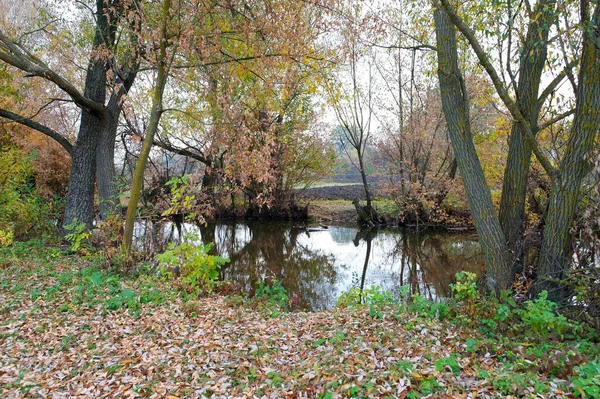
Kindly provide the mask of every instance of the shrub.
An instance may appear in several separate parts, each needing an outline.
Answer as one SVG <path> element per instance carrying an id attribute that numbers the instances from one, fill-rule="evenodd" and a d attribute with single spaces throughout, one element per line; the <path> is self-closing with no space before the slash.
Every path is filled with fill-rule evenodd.
<path id="1" fill-rule="evenodd" d="M 218 268 L 230 261 L 228 259 L 208 254 L 213 245 L 212 243 L 205 245 L 196 243 L 198 239 L 195 236 L 187 235 L 182 243 L 176 246 L 171 243 L 167 251 L 156 256 L 162 275 L 179 277 L 184 291 L 197 296 L 210 294 L 215 287 L 218 276 Z"/>
<path id="2" fill-rule="evenodd" d="M 532 301 L 526 301 L 523 309 L 517 311 L 517 314 L 520 316 L 522 321 L 521 326 L 528 328 L 535 332 L 542 334 L 543 337 L 547 337 L 549 329 L 554 329 L 560 334 L 570 325 L 564 316 L 556 314 L 555 309 L 556 311 L 557 304 L 547 299 L 548 292 L 544 290 L 538 296 L 538 298 Z"/>
<path id="3" fill-rule="evenodd" d="M 267 308 L 272 307 L 277 307 L 280 311 L 285 311 L 289 309 L 289 304 L 290 300 L 286 289 L 282 286 L 280 281 L 275 280 L 271 285 L 267 284 L 263 281 L 259 281 L 255 294 L 255 298 L 260 303 L 264 304 Z"/>
<path id="4" fill-rule="evenodd" d="M 393 296 L 391 292 L 382 289 L 376 286 L 372 286 L 362 290 L 356 287 L 342 294 L 337 300 L 336 305 L 343 308 L 350 307 L 355 307 L 365 305 L 365 306 L 384 305 L 390 305 L 398 302 Z"/>
<path id="5" fill-rule="evenodd" d="M 57 218 L 55 213 L 56 201 L 48 201 L 35 193 L 35 172 L 31 165 L 33 158 L 13 147 L 0 150 L 0 230 L 2 235 L 0 239 L 4 246 L 14 239 L 30 238 L 34 236 L 39 236 L 54 229 L 54 222 Z"/>
<path id="6" fill-rule="evenodd" d="M 0 230 L 0 248 L 5 247 L 11 246 L 14 240 L 14 235 L 12 231 L 6 231 Z"/>
<path id="7" fill-rule="evenodd" d="M 456 284 L 450 284 L 451 288 L 457 300 L 467 302 L 472 302 L 479 299 L 479 295 L 476 281 L 477 277 L 475 273 L 463 271 L 456 274 Z"/>
<path id="8" fill-rule="evenodd" d="M 411 298 L 412 301 L 408 309 L 420 315 L 441 320 L 447 318 L 450 314 L 451 307 L 447 303 L 443 302 L 438 302 L 430 301 L 425 298 L 420 294 L 413 294 Z"/>
<path id="9" fill-rule="evenodd" d="M 78 223 L 76 219 L 71 223 L 64 226 L 64 229 L 69 232 L 65 235 L 65 239 L 70 243 L 70 252 L 78 254 L 87 254 L 88 250 L 90 247 L 90 242 L 91 234 L 84 223 Z"/>

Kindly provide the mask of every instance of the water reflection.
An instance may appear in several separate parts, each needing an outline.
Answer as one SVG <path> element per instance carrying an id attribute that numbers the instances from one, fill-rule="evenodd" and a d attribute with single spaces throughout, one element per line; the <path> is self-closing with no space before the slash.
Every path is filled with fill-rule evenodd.
<path id="1" fill-rule="evenodd" d="M 417 233 L 401 229 L 371 230 L 361 230 L 351 227 L 331 227 L 309 232 L 284 223 L 265 222 L 220 224 L 200 227 L 186 224 L 181 225 L 181 230 L 169 223 L 151 227 L 153 244 L 147 238 L 144 245 L 157 248 L 169 240 L 179 241 L 184 234 L 194 233 L 205 242 L 216 242 L 214 253 L 231 258 L 231 262 L 222 268 L 220 277 L 234 282 L 238 287 L 252 295 L 258 281 L 268 278 L 276 278 L 292 294 L 299 298 L 302 307 L 308 310 L 320 310 L 332 307 L 342 293 L 354 287 L 364 288 L 374 285 L 399 295 L 400 286 L 409 284 L 411 293 L 419 293 L 430 299 L 447 296 L 450 292 L 449 284 L 453 282 L 455 273 L 464 269 L 479 274 L 483 269 L 483 258 L 475 235 L 465 234 L 447 234 L 432 232 Z M 139 237 L 149 237 L 146 229 Z"/>

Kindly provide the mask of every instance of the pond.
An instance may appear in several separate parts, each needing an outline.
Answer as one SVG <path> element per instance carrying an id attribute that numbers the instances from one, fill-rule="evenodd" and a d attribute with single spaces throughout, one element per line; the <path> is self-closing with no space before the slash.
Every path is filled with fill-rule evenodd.
<path id="1" fill-rule="evenodd" d="M 266 279 L 277 279 L 300 303 L 300 307 L 306 310 L 317 311 L 334 307 L 340 295 L 354 287 L 366 288 L 374 285 L 398 295 L 403 285 L 410 285 L 410 293 L 419 293 L 429 299 L 449 296 L 451 291 L 449 285 L 458 271 L 465 270 L 480 274 L 485 266 L 476 234 L 466 233 L 417 232 L 405 229 L 360 230 L 356 227 L 330 226 L 307 230 L 288 223 L 266 222 L 247 222 L 231 224 L 216 224 L 205 226 L 165 223 L 154 225 L 148 230 L 140 224 L 137 229 L 138 242 L 144 243 L 143 237 L 152 237 L 153 246 L 158 241 L 178 240 L 186 234 L 193 233 L 204 242 L 215 242 L 214 252 L 232 260 L 219 271 L 222 279 L 231 281 L 244 292 L 252 296 L 257 282 Z"/>

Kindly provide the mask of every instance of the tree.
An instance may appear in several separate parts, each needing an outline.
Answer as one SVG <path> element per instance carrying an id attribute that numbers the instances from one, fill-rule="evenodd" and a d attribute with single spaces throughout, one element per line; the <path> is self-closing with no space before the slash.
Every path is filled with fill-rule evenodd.
<path id="1" fill-rule="evenodd" d="M 569 267 L 571 250 L 571 240 L 570 233 L 573 223 L 582 182 L 588 170 L 587 157 L 591 154 L 600 124 L 600 116 L 598 112 L 600 93 L 598 59 L 599 11 L 600 5 L 595 3 L 594 12 L 590 10 L 590 3 L 585 1 L 580 4 L 580 26 L 583 42 L 580 59 L 579 76 L 576 86 L 576 104 L 573 121 L 566 148 L 557 168 L 541 150 L 535 135 L 539 128 L 538 124 L 533 125 L 524 115 L 518 107 L 518 103 L 511 98 L 508 91 L 474 33 L 446 0 L 442 0 L 441 5 L 451 21 L 462 33 L 475 53 L 482 68 L 486 71 L 493 83 L 497 93 L 522 131 L 524 139 L 552 181 L 552 185 L 543 234 L 542 245 L 537 265 L 538 278 L 533 288 L 533 294 L 545 289 L 549 290 L 549 297 L 555 300 L 561 299 L 564 295 L 560 282 Z M 564 73 L 559 74 L 542 93 L 536 105 L 541 106 L 549 94 L 564 77 L 570 74 L 571 63 L 569 61 Z M 571 114 L 570 111 L 553 119 L 559 120 Z M 520 174 L 529 172 L 522 168 Z"/>
<path id="2" fill-rule="evenodd" d="M 434 12 L 438 60 L 438 74 L 442 103 L 449 135 L 453 146 L 454 152 L 463 181 L 472 215 L 486 263 L 489 287 L 494 290 L 507 289 L 511 280 L 509 272 L 510 268 L 508 257 L 508 252 L 499 221 L 494 208 L 488 186 L 476 152 L 470 128 L 469 103 L 464 79 L 458 65 L 456 31 L 443 8 L 437 8 Z"/>
<path id="3" fill-rule="evenodd" d="M 338 122 L 340 126 L 338 130 L 341 134 L 338 139 L 342 148 L 348 157 L 352 161 L 351 151 L 356 154 L 356 163 L 352 162 L 360 174 L 366 199 L 366 207 L 363 212 L 356 203 L 359 219 L 367 218 L 359 222 L 371 225 L 378 221 L 378 217 L 372 205 L 372 194 L 368 184 L 366 168 L 366 152 L 372 138 L 372 123 L 374 115 L 374 79 L 372 71 L 372 61 L 368 56 L 364 58 L 366 49 L 360 42 L 361 24 L 361 8 L 358 3 L 352 2 L 349 5 L 349 15 L 346 20 L 347 28 L 343 33 L 348 61 L 347 70 L 348 83 L 342 83 L 344 79 L 340 78 L 341 82 L 327 83 L 326 88 Z M 363 76 L 362 70 L 367 70 L 368 74 Z M 366 65 L 361 63 L 366 59 Z"/>
<path id="4" fill-rule="evenodd" d="M 583 43 L 576 97 L 576 107 L 574 119 L 566 149 L 558 170 L 558 174 L 553 178 L 540 256 L 538 262 L 538 280 L 534 287 L 534 293 L 538 293 L 545 289 L 550 293 L 551 298 L 558 299 L 564 297 L 560 283 L 569 269 L 572 250 L 571 230 L 575 216 L 583 179 L 591 169 L 591 159 L 592 151 L 600 128 L 600 4 L 596 2 L 593 12 L 590 8 L 590 1 L 581 1 L 581 15 L 583 34 Z"/>
<path id="5" fill-rule="evenodd" d="M 513 275 L 522 263 L 522 243 L 525 219 L 525 204 L 532 149 L 527 140 L 523 125 L 518 123 L 513 123 L 510 135 L 509 149 L 503 182 L 499 216 L 504 235 L 511 253 L 513 266 Z M 531 126 L 537 129 L 541 109 L 538 99 L 542 76 L 547 59 L 549 30 L 556 18 L 556 2 L 552 0 L 542 0 L 537 2 L 528 26 L 526 36 L 520 50 L 520 64 L 518 72 L 518 82 L 515 88 L 516 104 L 521 113 Z M 508 34 L 513 36 L 513 29 L 509 29 Z"/>
<path id="6" fill-rule="evenodd" d="M 91 228 L 94 215 L 94 187 L 97 172 L 100 198 L 101 213 L 104 217 L 115 211 L 117 202 L 114 181 L 114 170 L 113 159 L 117 122 L 122 106 L 122 99 L 133 83 L 135 76 L 135 57 L 126 56 L 121 65 L 117 65 L 114 57 L 117 25 L 123 14 L 135 21 L 133 3 L 117 0 L 96 0 L 94 10 L 95 25 L 93 42 L 86 74 L 83 93 L 77 88 L 78 81 L 74 83 L 51 67 L 39 57 L 35 55 L 18 39 L 13 40 L 0 30 L 0 60 L 24 72 L 29 76 L 43 79 L 54 85 L 70 97 L 71 101 L 81 109 L 81 118 L 76 142 L 72 149 L 71 172 L 64 221 L 64 226 L 76 221 Z M 26 117 L 4 110 L 2 116 L 36 129 L 56 140 L 67 149 L 69 147 L 60 134 Z M 111 83 L 112 89 L 109 101 L 106 106 L 107 83 Z M 112 77 L 109 82 L 106 77 L 109 72 Z M 33 31 L 44 31 L 44 27 Z"/>
<path id="7" fill-rule="evenodd" d="M 182 14 L 187 11 L 182 9 L 180 1 L 173 10 L 170 0 L 163 0 L 158 20 L 159 28 L 152 43 L 156 49 L 156 54 L 152 54 L 157 72 L 152 93 L 152 105 L 149 124 L 145 135 L 145 139 L 136 166 L 132 183 L 131 194 L 128 204 L 123 241 L 125 250 L 129 255 L 132 246 L 133 232 L 138 203 L 141 193 L 144 174 L 155 135 L 158 130 L 160 121 L 163 111 L 163 98 L 170 70 L 173 65 L 182 32 Z"/>
<path id="8" fill-rule="evenodd" d="M 283 183 L 283 174 L 275 175 L 283 159 L 278 141 L 285 139 L 286 119 L 298 87 L 305 83 L 306 75 L 302 68 L 309 69 L 312 63 L 322 62 L 314 42 L 319 30 L 313 19 L 319 16 L 311 5 L 300 2 L 259 2 L 251 4 L 239 2 L 208 3 L 202 2 L 180 3 L 174 7 L 177 17 L 172 17 L 165 28 L 169 31 L 167 54 L 173 59 L 164 64 L 165 87 L 161 90 L 169 95 L 168 105 L 161 106 L 156 118 L 150 120 L 136 169 L 127 220 L 125 249 L 130 249 L 134 217 L 146 160 L 153 142 L 202 162 L 212 171 L 218 170 L 230 182 L 250 193 L 256 189 L 255 201 L 264 201 L 272 186 Z M 188 142 L 197 142 L 200 152 L 185 147 Z M 153 60 L 147 56 L 160 73 L 160 58 Z"/>

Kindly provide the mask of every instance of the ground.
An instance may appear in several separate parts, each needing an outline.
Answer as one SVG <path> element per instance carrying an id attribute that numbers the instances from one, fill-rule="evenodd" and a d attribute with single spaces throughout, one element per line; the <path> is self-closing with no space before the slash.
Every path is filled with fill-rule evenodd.
<path id="1" fill-rule="evenodd" d="M 334 222 L 340 224 L 356 224 L 357 213 L 352 201 L 357 198 L 364 202 L 366 197 L 362 184 L 352 183 L 321 183 L 315 187 L 298 192 L 300 206 L 309 205 L 309 215 L 314 218 L 316 222 Z M 374 205 L 378 211 L 385 213 L 390 213 L 390 219 L 396 212 L 396 208 L 394 204 L 390 199 L 386 199 L 379 196 L 382 192 L 379 184 L 375 184 L 371 187 L 374 197 Z"/>
<path id="2" fill-rule="evenodd" d="M 406 398 L 558 397 L 571 397 L 581 391 L 572 383 L 587 376 L 581 368 L 599 348 L 585 341 L 574 344 L 542 342 L 499 335 L 485 336 L 481 331 L 448 319 L 440 320 L 445 310 L 421 303 L 420 309 L 373 303 L 371 307 L 339 308 L 317 313 L 286 312 L 236 296 L 214 296 L 192 300 L 182 298 L 175 283 L 147 275 L 125 278 L 103 271 L 101 257 L 67 256 L 42 244 L 33 249 L 27 246 L 1 252 L 0 265 L 0 398 L 40 397 L 73 398 L 79 397 L 224 398 Z"/>

